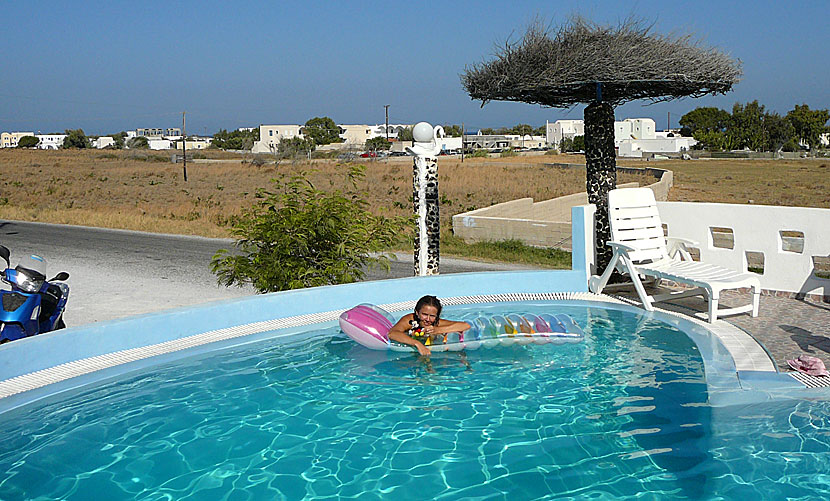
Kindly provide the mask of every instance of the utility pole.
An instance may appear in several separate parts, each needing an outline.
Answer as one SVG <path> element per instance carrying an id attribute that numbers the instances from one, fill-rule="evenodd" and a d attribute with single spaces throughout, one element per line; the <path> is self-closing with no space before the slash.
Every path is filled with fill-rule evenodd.
<path id="1" fill-rule="evenodd" d="M 185 118 L 186 112 L 183 111 L 182 137 L 183 165 L 183 176 L 184 182 L 187 182 L 186 159 L 186 130 L 185 125 L 186 123 Z"/>
<path id="2" fill-rule="evenodd" d="M 462 148 L 461 149 L 461 162 L 463 163 L 464 159 L 465 145 L 464 146 L 465 133 L 465 129 L 464 122 L 462 122 L 461 129 Z"/>
<path id="3" fill-rule="evenodd" d="M 665 130 L 669 131 L 671 127 L 670 126 L 670 111 L 666 113 L 668 113 L 667 120 L 667 129 Z"/>
<path id="4" fill-rule="evenodd" d="M 386 141 L 389 142 L 389 131 L 388 126 L 389 128 L 388 122 L 389 124 L 388 115 L 388 109 L 390 105 L 384 105 L 385 111 L 385 125 L 386 137 Z"/>

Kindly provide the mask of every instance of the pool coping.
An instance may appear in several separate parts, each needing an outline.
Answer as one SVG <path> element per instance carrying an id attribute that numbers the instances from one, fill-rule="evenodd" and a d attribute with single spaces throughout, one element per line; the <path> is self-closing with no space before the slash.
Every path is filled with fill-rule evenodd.
<path id="1" fill-rule="evenodd" d="M 93 381 L 84 381 L 84 377 L 109 369 L 123 367 L 125 372 L 132 370 L 128 366 L 159 356 L 158 363 L 166 356 L 185 350 L 213 345 L 217 348 L 225 343 L 267 332 L 301 327 L 314 324 L 336 321 L 344 309 L 336 309 L 320 313 L 296 315 L 206 331 L 176 339 L 84 358 L 24 374 L 0 381 L 0 413 L 6 408 L 10 398 L 54 385 L 57 393 L 62 392 L 61 383 L 76 380 L 74 387 L 84 386 Z M 741 329 L 723 321 L 712 324 L 678 312 L 657 308 L 657 312 L 695 324 L 718 339 L 733 361 L 738 386 L 755 391 L 782 387 L 781 375 L 767 353 L 754 339 Z M 582 292 L 550 292 L 546 293 L 504 293 L 445 297 L 441 299 L 445 306 L 473 304 L 527 301 L 591 301 L 637 308 L 637 303 L 626 298 Z M 729 378 L 715 371 L 715 376 L 707 375 L 707 384 L 713 383 L 713 395 L 721 387 L 735 388 Z M 409 300 L 378 305 L 391 312 L 407 311 L 414 308 L 415 300 Z M 786 379 L 802 389 L 807 384 L 787 377 Z M 731 400 L 717 397 L 722 406 L 730 404 Z M 33 401 L 49 394 L 32 397 Z M 717 379 L 721 381 L 720 386 L 712 382 Z"/>

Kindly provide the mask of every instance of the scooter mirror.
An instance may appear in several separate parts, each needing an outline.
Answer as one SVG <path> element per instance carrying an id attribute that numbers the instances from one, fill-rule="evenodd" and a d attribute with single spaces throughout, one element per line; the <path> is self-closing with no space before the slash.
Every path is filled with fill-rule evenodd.
<path id="1" fill-rule="evenodd" d="M 64 281 L 68 279 L 70 275 L 66 272 L 60 272 L 54 277 L 49 281 Z"/>
<path id="2" fill-rule="evenodd" d="M 2 257 L 7 263 L 7 267 L 10 267 L 10 251 L 7 247 L 0 245 L 0 257 Z"/>

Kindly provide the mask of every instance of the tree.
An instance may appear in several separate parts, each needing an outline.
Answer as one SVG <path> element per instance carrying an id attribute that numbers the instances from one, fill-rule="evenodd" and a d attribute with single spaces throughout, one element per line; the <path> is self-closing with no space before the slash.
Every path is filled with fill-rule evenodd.
<path id="1" fill-rule="evenodd" d="M 681 126 L 681 135 L 688 137 L 696 137 L 695 133 L 700 131 L 702 132 L 725 131 L 731 117 L 729 113 L 721 109 L 714 107 L 699 107 L 683 115 L 679 122 Z"/>
<path id="2" fill-rule="evenodd" d="M 559 146 L 559 150 L 562 152 L 576 152 L 585 150 L 585 139 L 584 135 L 579 135 L 572 138 L 568 138 L 566 137 L 561 140 Z"/>
<path id="3" fill-rule="evenodd" d="M 547 129 L 546 125 L 543 125 L 539 127 L 535 129 L 534 128 L 532 135 L 537 136 L 546 136 L 547 134 Z"/>
<path id="4" fill-rule="evenodd" d="M 317 146 L 343 142 L 339 135 L 343 132 L 330 117 L 316 117 L 307 121 L 305 125 L 302 129 L 302 134 L 307 137 L 312 139 Z"/>
<path id="5" fill-rule="evenodd" d="M 398 133 L 398 139 L 401 141 L 414 141 L 413 132 L 413 126 L 409 126 L 400 130 Z"/>
<path id="6" fill-rule="evenodd" d="M 740 149 L 747 148 L 754 151 L 762 151 L 768 142 L 763 124 L 765 113 L 764 106 L 759 104 L 757 100 L 745 104 L 735 103 L 729 122 L 726 134 L 730 149 Z"/>
<path id="7" fill-rule="evenodd" d="M 132 149 L 149 149 L 149 143 L 148 139 L 144 136 L 137 136 L 127 140 L 126 144 L 127 148 Z"/>
<path id="8" fill-rule="evenodd" d="M 767 141 L 766 150 L 776 152 L 782 149 L 784 145 L 794 140 L 796 135 L 795 130 L 791 123 L 785 118 L 780 116 L 778 113 L 773 112 L 765 114 L 764 121 L 764 128 L 766 132 Z"/>
<path id="9" fill-rule="evenodd" d="M 39 144 L 39 139 L 34 136 L 22 136 L 18 141 L 17 148 L 30 148 L 35 147 Z"/>
<path id="10" fill-rule="evenodd" d="M 243 212 L 231 230 L 236 239 L 235 245 L 239 252 L 235 254 L 223 249 L 216 253 L 211 262 L 211 268 L 220 283 L 229 286 L 251 284 L 259 293 L 352 282 L 363 279 L 365 267 L 379 264 L 388 269 L 388 257 L 374 253 L 387 249 L 395 240 L 403 227 L 405 219 L 376 216 L 369 212 L 365 192 L 358 190 L 357 183 L 364 175 L 365 167 L 351 164 L 348 176 L 349 188 L 344 191 L 324 192 L 314 187 L 304 172 L 291 177 L 272 180 L 274 191 L 261 191 L 256 194 L 262 199 Z"/>
<path id="11" fill-rule="evenodd" d="M 458 125 L 444 125 L 443 127 L 446 136 L 451 137 L 461 137 L 462 133 L 462 128 Z"/>
<path id="12" fill-rule="evenodd" d="M 65 130 L 66 137 L 63 143 L 63 148 L 75 148 L 80 149 L 87 148 L 91 148 L 91 144 L 89 140 L 82 129 L 77 129 L 73 130 Z"/>
<path id="13" fill-rule="evenodd" d="M 300 154 L 309 157 L 316 148 L 316 146 L 313 140 L 307 137 L 294 136 L 290 138 L 282 138 L 279 143 L 277 149 L 277 153 L 278 159 L 289 159 L 296 160 Z"/>
<path id="14" fill-rule="evenodd" d="M 383 151 L 387 150 L 391 148 L 391 143 L 386 140 L 384 136 L 380 136 L 368 139 L 367 139 L 365 143 L 365 150 L 374 152 L 379 151 Z"/>
<path id="15" fill-rule="evenodd" d="M 252 149 L 254 142 L 259 141 L 259 128 L 251 130 L 236 130 L 229 132 L 225 129 L 220 130 L 219 132 L 215 133 L 211 141 L 212 146 L 222 149 L 239 150 L 248 150 Z"/>
<path id="16" fill-rule="evenodd" d="M 519 124 L 514 126 L 510 133 L 522 136 L 528 135 L 532 135 L 534 129 L 530 125 L 526 124 Z"/>
<path id="17" fill-rule="evenodd" d="M 113 139 L 115 141 L 114 146 L 115 149 L 120 149 L 124 148 L 125 144 L 125 139 L 127 136 L 126 132 L 123 131 L 117 134 L 110 135 Z"/>
<path id="18" fill-rule="evenodd" d="M 795 130 L 796 136 L 800 141 L 807 144 L 812 151 L 820 144 L 820 136 L 827 131 L 826 125 L 830 117 L 830 113 L 827 109 L 811 110 L 806 103 L 801 105 L 796 105 L 793 110 L 787 113 L 786 118 L 793 126 Z"/>

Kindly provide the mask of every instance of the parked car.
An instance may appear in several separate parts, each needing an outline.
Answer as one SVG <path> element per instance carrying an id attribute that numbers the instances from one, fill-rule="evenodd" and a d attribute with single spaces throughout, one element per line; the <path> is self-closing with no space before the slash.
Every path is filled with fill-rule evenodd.
<path id="1" fill-rule="evenodd" d="M 378 157 L 378 153 L 376 152 L 365 152 L 359 155 L 362 158 L 374 158 Z"/>

